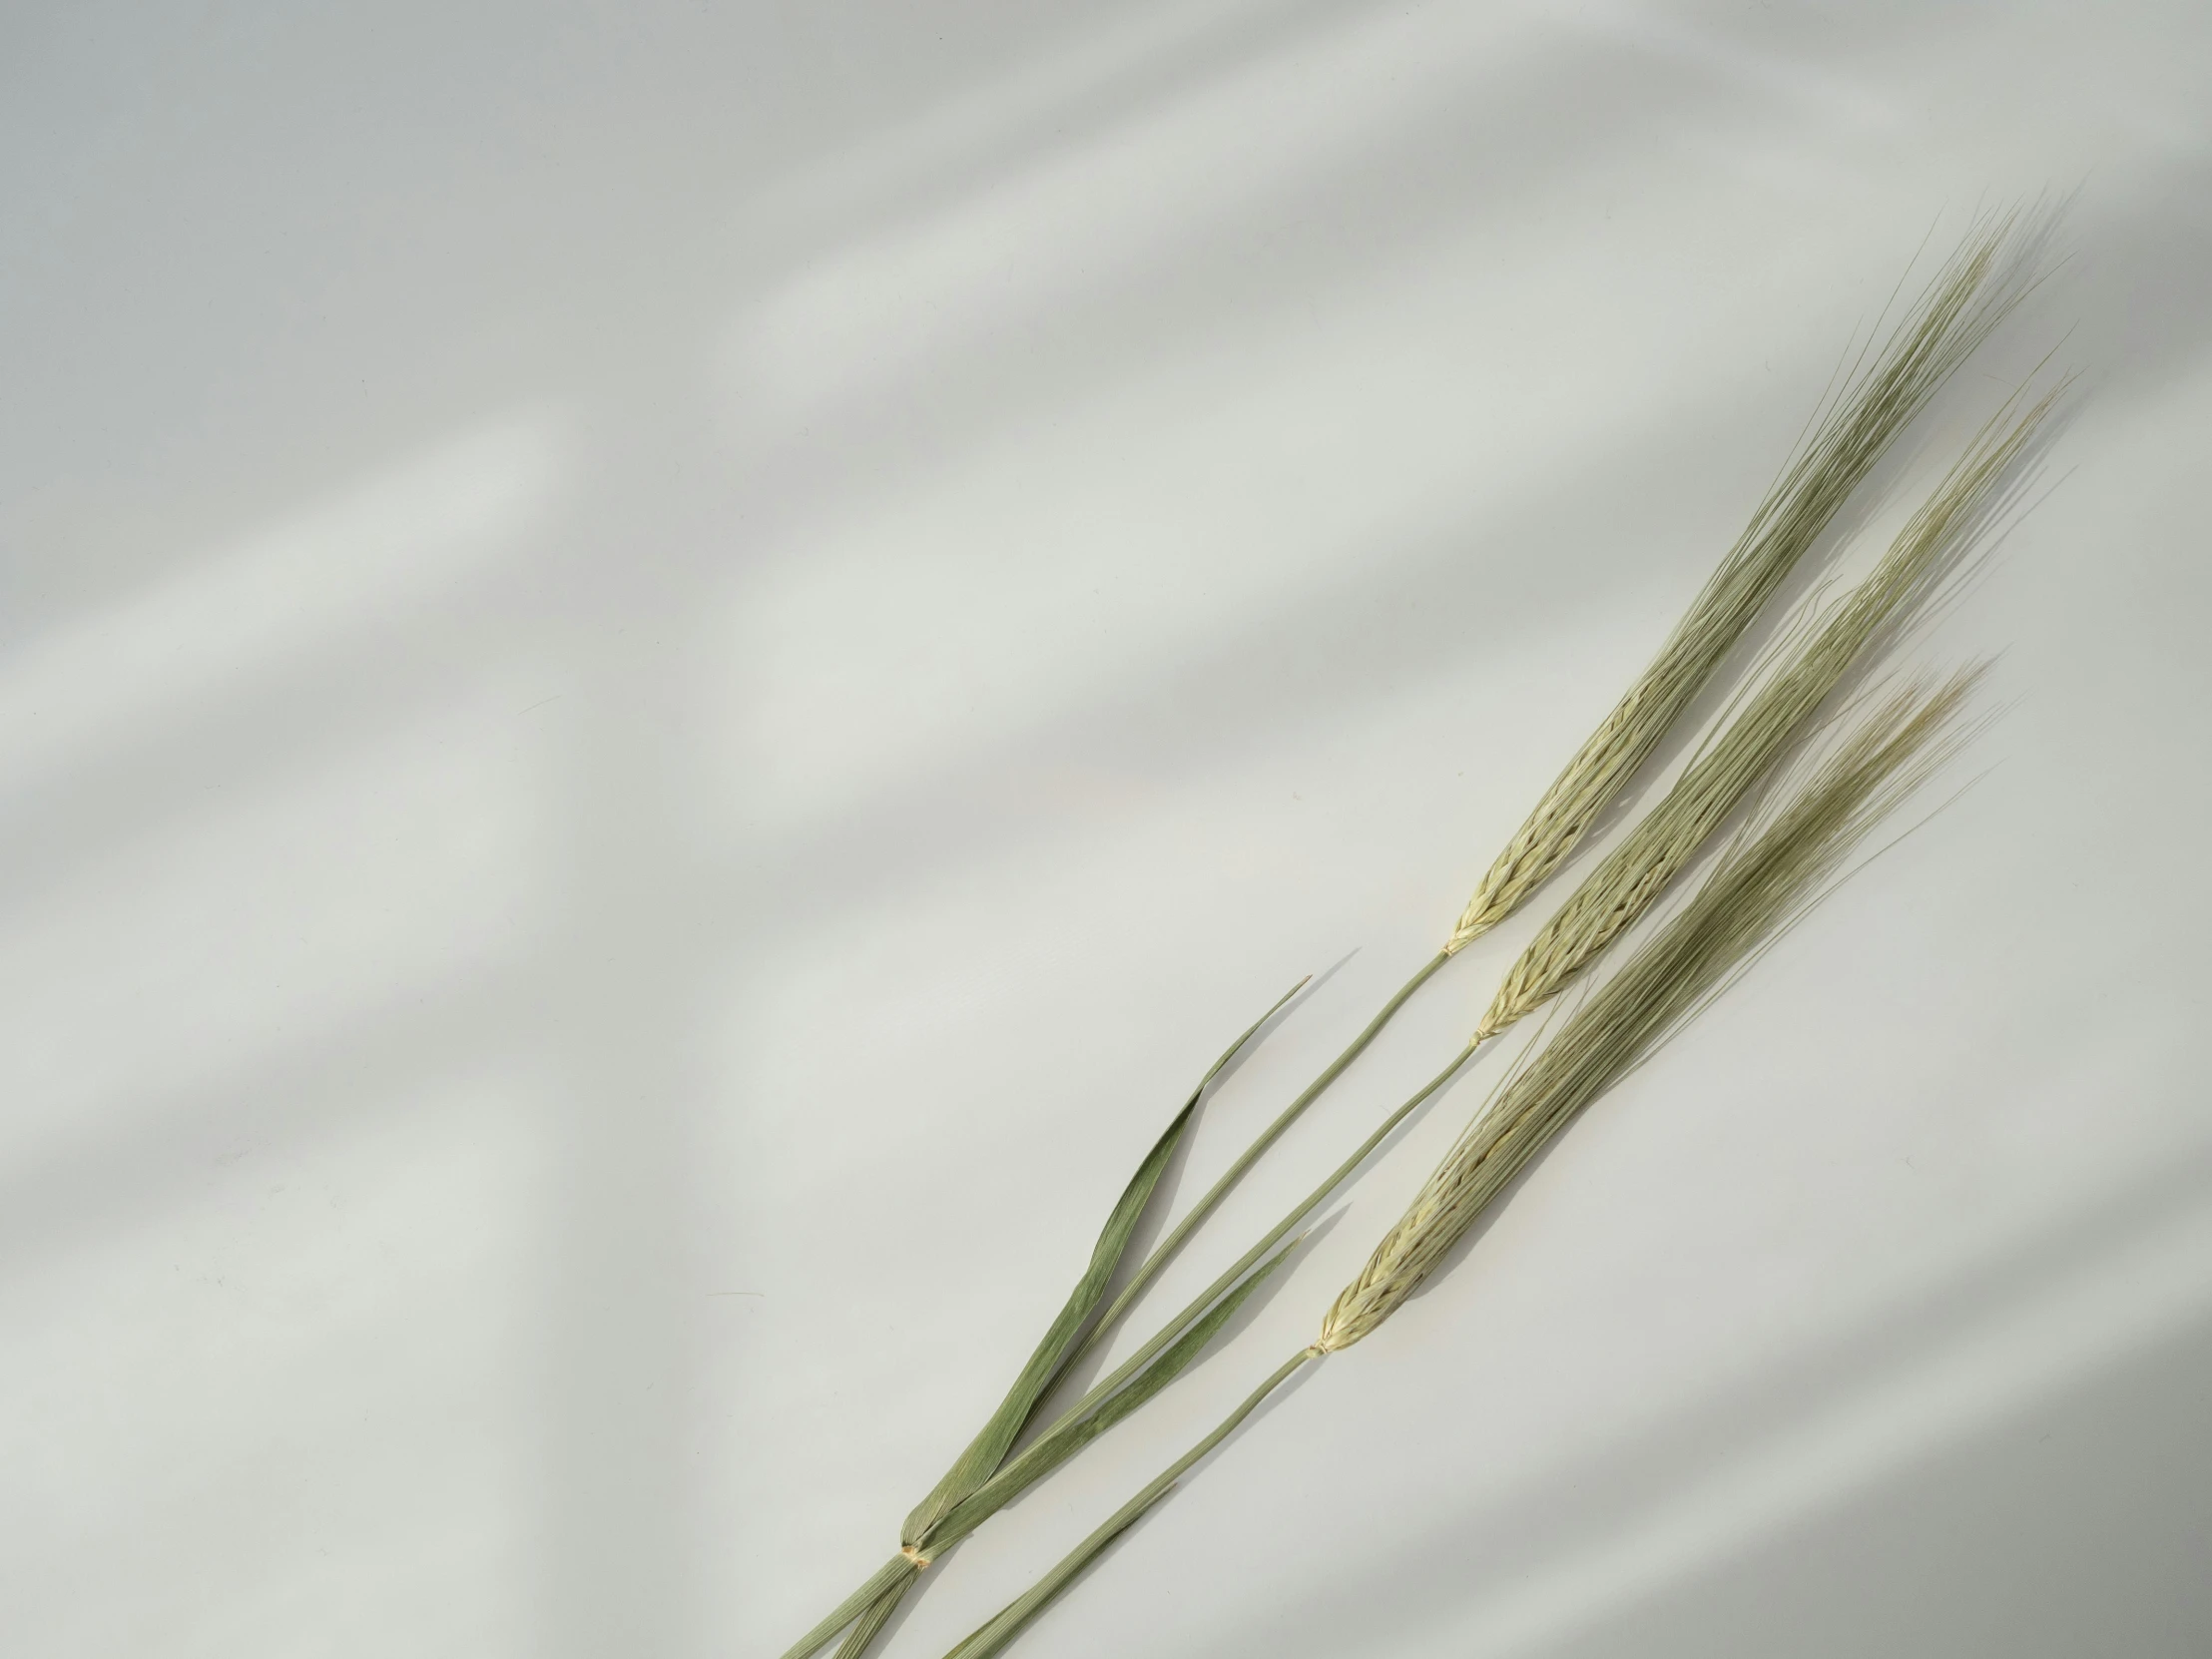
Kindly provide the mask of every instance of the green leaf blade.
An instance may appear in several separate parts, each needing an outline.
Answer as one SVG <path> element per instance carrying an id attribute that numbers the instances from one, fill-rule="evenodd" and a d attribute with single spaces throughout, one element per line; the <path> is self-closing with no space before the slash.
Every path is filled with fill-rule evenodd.
<path id="1" fill-rule="evenodd" d="M 1160 1180 L 1207 1088 L 1243 1047 L 1306 982 L 1304 978 L 1238 1036 L 1207 1071 L 1161 1136 L 1157 1139 L 1121 1195 L 1097 1241 L 1086 1270 L 994 1413 L 931 1492 L 906 1516 L 901 1541 L 911 1547 L 929 1535 L 939 1521 L 995 1473 L 1040 1399 L 1057 1379 L 1117 1271 Z"/>
<path id="2" fill-rule="evenodd" d="M 990 1516 L 1144 1404 L 1182 1374 L 1268 1278 L 1286 1263 L 1304 1237 L 1285 1246 L 1234 1289 L 1121 1389 L 1086 1415 L 1065 1417 L 948 1513 L 929 1535 L 929 1545 L 940 1548 L 964 1537 Z"/>

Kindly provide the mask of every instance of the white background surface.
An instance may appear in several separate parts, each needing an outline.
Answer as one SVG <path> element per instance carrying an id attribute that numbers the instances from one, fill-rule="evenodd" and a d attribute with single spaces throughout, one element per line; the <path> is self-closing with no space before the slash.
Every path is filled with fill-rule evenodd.
<path id="1" fill-rule="evenodd" d="M 2185 1655 L 2212 1644 L 2212 1107 L 2205 1086 L 2205 457 L 2212 434 L 2212 17 L 2202 6 L 1105 4 L 135 6 L 74 2 L 0 19 L 0 1628 L 19 1655 L 771 1655 L 870 1568 L 1026 1354 L 1139 1153 L 1218 1046 L 1302 972 L 1334 969 L 1208 1108 L 1179 1185 L 1187 1198 L 1436 943 L 1484 864 L 1731 541 L 1849 339 L 1916 252 L 1988 198 L 2078 185 L 2070 264 L 1918 432 L 1904 476 L 1921 477 L 2044 350 L 2087 374 L 2042 502 L 1925 660 L 2002 648 L 1984 782 L 1798 931 L 1724 1004 L 1572 1131 L 1430 1295 L 1280 1398 L 1029 1636 L 1031 1655 Z M 1411 1128 L 1258 1313 L 1182 1386 L 933 1571 L 887 1651 L 939 1654 L 1295 1348 L 1495 1074 L 1495 1059 Z M 1207 1230 L 1163 1291 L 1189 1290 L 1455 1044 L 1542 904 L 1445 973 Z"/>

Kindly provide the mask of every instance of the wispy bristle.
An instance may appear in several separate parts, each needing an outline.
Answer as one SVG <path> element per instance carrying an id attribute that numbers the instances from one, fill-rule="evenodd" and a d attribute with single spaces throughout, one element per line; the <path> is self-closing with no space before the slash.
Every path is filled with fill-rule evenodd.
<path id="1" fill-rule="evenodd" d="M 1907 313 L 1876 361 L 1851 375 L 1658 655 L 1564 770 L 1482 879 L 1445 944 L 1453 954 L 1500 922 L 1568 856 L 1608 802 L 1642 764 L 1776 589 L 1929 399 L 2033 285 L 2034 256 L 2048 218 L 2012 210 L 1982 219 Z"/>
<path id="2" fill-rule="evenodd" d="M 1618 934 L 1632 926 L 1813 721 L 1814 716 L 1872 645 L 1911 623 L 1950 586 L 2002 497 L 2009 470 L 2065 388 L 2061 385 L 2015 417 L 2016 397 L 1985 425 L 1975 442 L 1902 529 L 1881 563 L 1861 584 L 1790 632 L 1793 647 L 1750 694 L 1723 735 L 1704 749 L 1659 803 L 1580 884 L 1517 958 L 1475 1029 L 1476 1042 L 1499 1033 L 1563 991 Z"/>
<path id="3" fill-rule="evenodd" d="M 1706 1003 L 1816 898 L 1847 853 L 1946 756 L 1957 739 L 1957 714 L 1977 674 L 1969 669 L 1931 693 L 1915 687 L 1892 696 L 1817 767 L 1768 823 L 1742 834 L 1695 893 L 1506 1080 L 1490 1108 L 1470 1127 L 1332 1307 L 1316 1346 L 1325 1351 L 1344 1348 L 1368 1336 L 1399 1307 L 1497 1194 L 1553 1135 Z"/>

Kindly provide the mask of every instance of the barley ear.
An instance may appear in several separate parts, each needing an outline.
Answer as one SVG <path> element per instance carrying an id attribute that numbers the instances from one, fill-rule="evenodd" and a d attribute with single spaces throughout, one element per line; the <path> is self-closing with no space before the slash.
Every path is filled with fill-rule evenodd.
<path id="1" fill-rule="evenodd" d="M 2066 388 L 2063 382 L 2022 411 L 2018 393 L 2001 408 L 1903 528 L 1877 568 L 1845 597 L 1804 617 L 1786 636 L 1790 645 L 1747 695 L 1723 733 L 1705 746 L 1663 798 L 1577 887 L 1516 958 L 1474 1030 L 1477 1043 L 1501 1032 L 1566 989 L 1614 939 L 1634 925 L 1737 808 L 1760 788 L 1790 749 L 1815 727 L 1816 717 L 1854 668 L 1936 606 L 1974 564 L 1975 544 L 2002 504 L 2015 463 Z"/>
<path id="2" fill-rule="evenodd" d="M 1878 357 L 1847 377 L 1738 540 L 1647 668 L 1565 768 L 1480 881 L 1445 944 L 1453 954 L 1492 928 L 1556 869 L 1709 679 L 1778 586 L 1932 396 L 2034 284 L 2033 258 L 2048 218 L 2015 210 L 1982 218 L 1901 320 Z"/>
<path id="3" fill-rule="evenodd" d="M 1933 691 L 1911 687 L 1891 697 L 1818 764 L 1768 821 L 1741 835 L 1691 897 L 1593 991 L 1504 1082 L 1492 1103 L 1456 1144 L 1327 1315 L 1317 1347 L 1348 1348 L 1376 1331 L 1413 1292 L 1493 1199 L 1549 1139 L 1705 1005 L 1824 891 L 1846 856 L 1959 742 L 1957 717 L 1978 671 L 1968 669 Z"/>

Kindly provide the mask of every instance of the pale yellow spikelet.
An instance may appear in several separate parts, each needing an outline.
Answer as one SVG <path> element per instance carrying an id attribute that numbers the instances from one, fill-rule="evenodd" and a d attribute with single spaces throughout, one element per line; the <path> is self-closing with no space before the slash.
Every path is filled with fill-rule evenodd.
<path id="1" fill-rule="evenodd" d="M 1690 899 L 1592 993 L 1504 1083 L 1491 1105 L 1462 1136 L 1327 1315 L 1316 1346 L 1330 1352 L 1363 1340 L 1400 1307 L 1489 1203 L 1551 1137 L 1708 1001 L 1815 899 L 1853 846 L 1945 757 L 1958 739 L 1957 717 L 1977 671 L 1966 671 L 1931 693 L 1915 687 L 1890 697 L 1817 767 L 1766 825 L 1740 837 Z"/>
<path id="2" fill-rule="evenodd" d="M 2010 469 L 2063 392 L 2063 383 L 2015 416 L 2017 395 L 1993 416 L 1964 455 L 1908 521 L 1877 568 L 1845 597 L 1809 615 L 1787 635 L 1786 647 L 1718 739 L 1706 745 L 1661 801 L 1579 885 L 1517 957 L 1475 1030 L 1476 1043 L 1499 1033 L 1557 995 L 1645 911 L 1812 723 L 1814 716 L 1871 648 L 1909 624 L 1947 591 L 2004 495 Z"/>
<path id="3" fill-rule="evenodd" d="M 1740 537 L 1652 662 L 1565 768 L 1481 880 L 1444 944 L 1453 954 L 1497 924 L 1557 868 L 1707 681 L 1766 601 L 1937 388 L 2021 299 L 2034 280 L 2034 254 L 2049 217 L 2014 210 L 1982 218 L 1891 335 L 1880 356 L 1848 377 Z"/>

